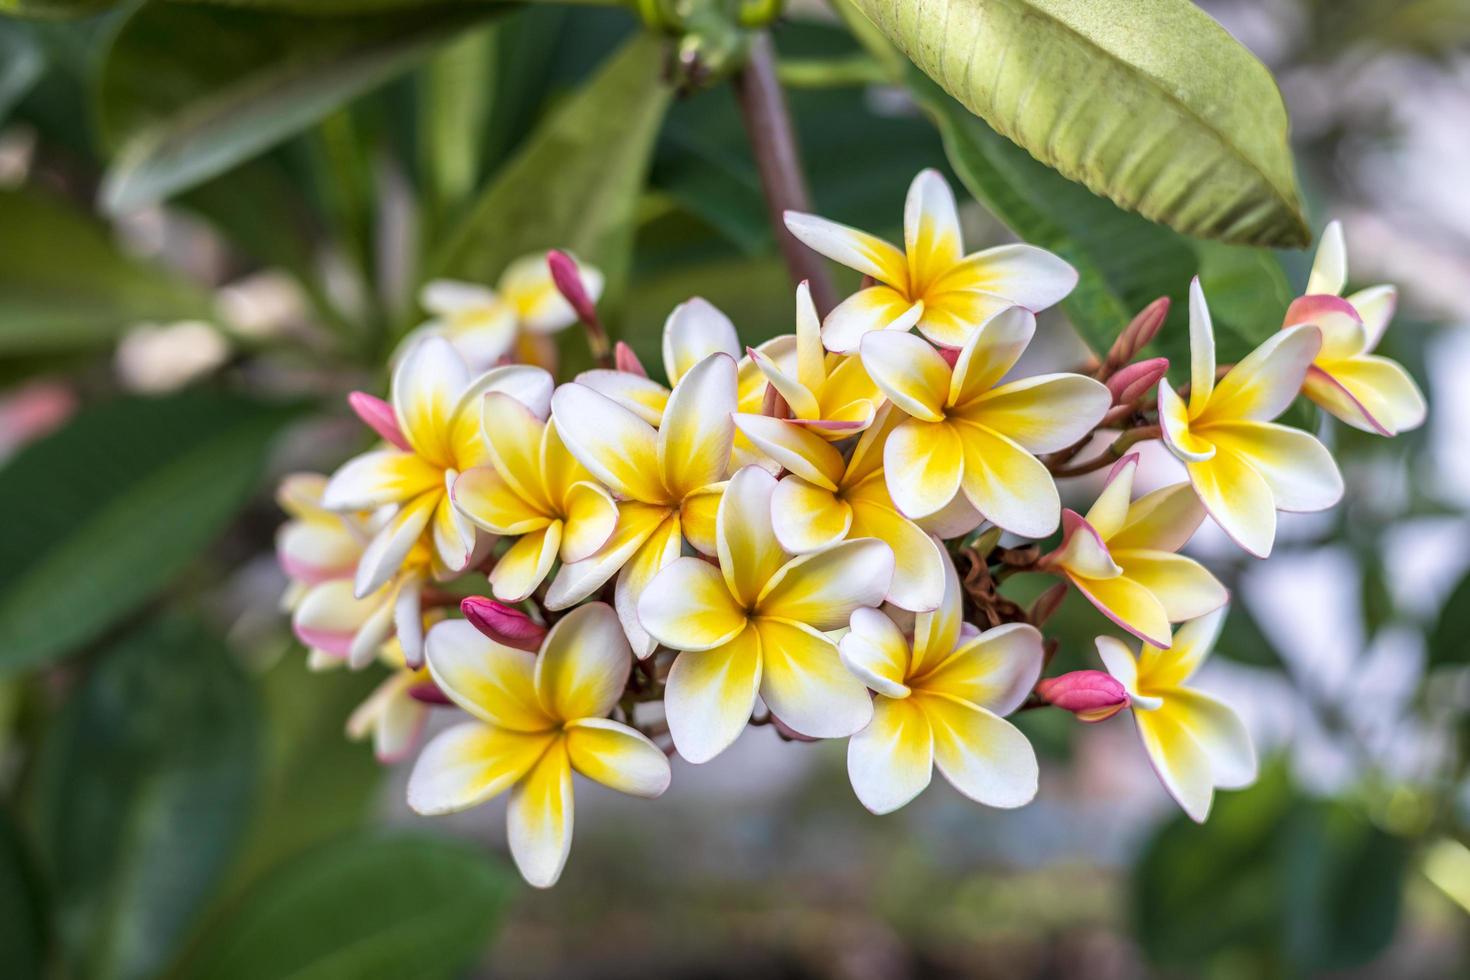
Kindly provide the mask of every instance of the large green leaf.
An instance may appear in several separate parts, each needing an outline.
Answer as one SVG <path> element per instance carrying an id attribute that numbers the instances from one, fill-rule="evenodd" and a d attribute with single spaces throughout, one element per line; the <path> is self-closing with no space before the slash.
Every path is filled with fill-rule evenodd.
<path id="1" fill-rule="evenodd" d="M 156 977 L 170 959 L 229 861 L 248 821 L 257 762 L 257 709 L 253 689 L 222 642 L 193 620 L 171 618 L 150 623 L 109 650 L 55 724 L 45 741 L 38 780 L 37 826 L 43 860 L 52 882 L 61 938 L 78 975 L 94 978 Z"/>
<path id="2" fill-rule="evenodd" d="M 255 488 L 268 445 L 279 428 L 293 416 L 296 410 L 203 391 L 163 398 L 121 400 L 83 411 L 62 430 L 26 448 L 0 471 L 0 511 L 6 514 L 6 531 L 0 538 L 0 672 L 8 672 L 60 656 L 93 638 L 155 594 L 215 539 Z"/>
<path id="3" fill-rule="evenodd" d="M 46 925 L 43 895 L 28 847 L 8 808 L 0 807 L 0 950 L 4 951 L 6 975 L 17 980 L 38 980 L 44 975 L 46 940 Z"/>
<path id="4" fill-rule="evenodd" d="M 163 3 L 145 5 L 125 21 L 107 55 L 101 75 L 99 116 L 105 136 L 121 146 L 103 182 L 102 201 L 111 212 L 123 212 L 158 201 L 222 172 L 310 126 L 350 100 L 413 66 L 449 37 L 481 19 L 509 8 L 505 5 L 430 6 L 402 12 L 324 19 L 294 14 Z"/>
<path id="5" fill-rule="evenodd" d="M 426 836 L 366 837 L 338 842 L 286 863 L 243 898 L 236 913 L 210 930 L 178 976 L 212 980 L 333 980 L 348 976 L 359 980 L 448 977 L 463 969 L 488 940 L 514 886 L 513 878 L 479 849 L 467 843 Z"/>
<path id="6" fill-rule="evenodd" d="M 1123 206 L 1187 234 L 1249 244 L 1303 246 L 1310 240 L 1296 185 L 1284 104 L 1268 69 L 1190 0 L 936 0 L 918 5 L 907 0 L 851 0 L 911 60 L 970 110 L 1053 168 Z"/>
<path id="7" fill-rule="evenodd" d="M 510 158 L 429 264 L 429 273 L 492 283 L 513 259 L 530 252 L 551 248 L 566 248 L 603 269 L 609 279 L 609 293 L 616 295 L 628 269 L 635 206 L 646 175 L 653 143 L 672 93 L 663 82 L 662 41 L 643 34 L 632 38 L 532 133 L 520 151 Z"/>
<path id="8" fill-rule="evenodd" d="M 108 227 L 59 199 L 32 188 L 0 190 L 0 358 L 70 353 L 110 343 L 122 327 L 143 320 L 174 320 L 210 316 L 212 302 L 206 292 L 156 266 L 125 256 L 114 244 Z"/>

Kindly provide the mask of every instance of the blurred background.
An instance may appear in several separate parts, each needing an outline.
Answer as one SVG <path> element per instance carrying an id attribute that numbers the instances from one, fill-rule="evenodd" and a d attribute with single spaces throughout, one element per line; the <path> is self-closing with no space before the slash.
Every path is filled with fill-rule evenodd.
<path id="1" fill-rule="evenodd" d="M 0 657 L 0 955 L 6 976 L 969 977 L 1299 976 L 1448 977 L 1470 973 L 1470 468 L 1462 426 L 1470 426 L 1470 5 L 1460 0 L 1243 0 L 1202 4 L 1273 70 L 1284 92 L 1313 228 L 1343 220 L 1354 286 L 1397 283 L 1401 304 L 1381 350 L 1406 364 L 1429 396 L 1429 424 L 1391 441 L 1323 425 L 1349 485 L 1342 507 L 1285 520 L 1271 560 L 1249 560 L 1207 525 L 1191 547 L 1233 590 L 1229 624 L 1200 684 L 1239 707 L 1266 761 L 1257 787 L 1219 796 L 1206 826 L 1189 824 L 1158 785 L 1126 716 L 1088 727 L 1057 711 L 1018 717 L 1043 758 L 1039 799 L 1015 813 L 973 806 L 941 781 L 897 815 L 872 817 L 847 787 L 843 743 L 783 744 L 770 727 L 748 730 L 732 750 L 704 767 L 675 760 L 672 790 L 652 804 L 579 782 L 576 844 L 560 885 L 540 894 L 522 885 L 504 856 L 504 800 L 446 820 L 418 819 L 402 803 L 407 767 L 385 768 L 341 730 L 381 675 L 310 674 L 280 606 L 272 487 L 292 470 L 329 471 L 369 441 L 342 398 L 350 389 L 384 390 L 386 355 L 419 319 L 416 285 L 432 271 L 492 282 L 511 257 L 558 244 L 596 257 L 610 277 L 604 309 L 615 332 L 655 365 L 663 320 L 676 302 L 701 294 L 730 315 L 748 344 L 792 330 L 792 297 L 730 86 L 715 84 L 671 100 L 634 88 L 599 104 L 578 87 L 639 28 L 626 10 L 575 6 L 436 7 L 344 18 L 281 12 L 289 3 L 217 7 L 73 2 L 82 20 L 0 20 Z M 826 6 L 801 0 L 771 30 L 818 212 L 897 238 L 906 186 L 922 166 L 944 168 L 959 192 L 970 247 L 1014 240 L 972 175 L 954 175 L 937 131 L 907 91 L 877 80 Z M 1109 243 L 1149 273 L 1119 288 L 1137 309 L 1164 289 L 1178 298 L 1198 270 L 1222 323 L 1274 327 L 1305 282 L 1312 253 L 1218 249 L 1137 220 L 1044 170 L 974 120 L 968 136 L 1083 249 Z M 1054 621 L 1062 670 L 1090 666 L 1101 617 L 1072 599 Z M 1027 368 L 1072 366 L 1086 351 L 1061 308 L 1046 314 Z M 580 336 L 561 335 L 562 377 L 587 364 Z M 1166 454 L 1147 454 L 1151 486 L 1180 478 Z M 1179 302 L 1161 345 L 1183 364 Z M 1020 598 L 1045 586 L 1020 575 L 1006 584 Z M 1073 504 L 1097 490 L 1074 480 Z"/>

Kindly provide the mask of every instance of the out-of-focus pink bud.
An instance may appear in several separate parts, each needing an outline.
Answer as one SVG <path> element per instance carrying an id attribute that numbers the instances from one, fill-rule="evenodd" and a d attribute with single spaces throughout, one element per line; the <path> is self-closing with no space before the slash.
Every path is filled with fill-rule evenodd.
<path id="1" fill-rule="evenodd" d="M 434 705 L 449 705 L 453 703 L 440 689 L 434 682 L 430 681 L 413 685 L 408 691 L 409 696 L 423 703 Z"/>
<path id="2" fill-rule="evenodd" d="M 1081 722 L 1094 723 L 1106 720 L 1129 705 L 1131 699 L 1122 684 L 1110 675 L 1099 670 L 1082 670 L 1039 681 L 1035 689 L 1037 695 L 1046 702 L 1076 715 Z"/>
<path id="3" fill-rule="evenodd" d="M 385 440 L 399 449 L 409 452 L 413 451 L 398 424 L 394 410 L 391 405 L 382 399 L 362 391 L 353 391 L 348 396 L 348 403 L 359 418 Z"/>
<path id="4" fill-rule="evenodd" d="M 460 607 L 467 620 L 477 629 L 491 639 L 506 646 L 533 652 L 538 651 L 548 630 L 521 611 L 484 597 L 472 596 L 462 600 Z"/>
<path id="5" fill-rule="evenodd" d="M 939 347 L 938 351 L 943 359 L 947 362 L 951 369 L 955 367 L 962 350 L 957 348 L 953 348 Z"/>
<path id="6" fill-rule="evenodd" d="M 1112 394 L 1115 405 L 1129 404 L 1141 397 L 1167 373 L 1169 362 L 1167 358 L 1160 357 L 1127 365 L 1119 370 L 1107 379 L 1106 384 Z"/>
<path id="7" fill-rule="evenodd" d="M 1171 300 L 1166 296 L 1157 299 L 1140 311 L 1125 329 L 1122 336 L 1127 338 L 1129 353 L 1126 359 L 1130 359 L 1150 343 L 1158 333 L 1166 320 L 1171 307 Z"/>
<path id="8" fill-rule="evenodd" d="M 572 307 L 580 319 L 587 324 L 595 324 L 599 322 L 594 305 L 583 283 L 580 271 L 574 259 L 565 253 L 558 250 L 552 250 L 547 253 L 547 263 L 556 288 Z"/>
<path id="9" fill-rule="evenodd" d="M 647 372 L 637 355 L 629 345 L 622 341 L 617 341 L 614 348 L 615 370 L 636 375 L 642 377 L 648 377 Z"/>

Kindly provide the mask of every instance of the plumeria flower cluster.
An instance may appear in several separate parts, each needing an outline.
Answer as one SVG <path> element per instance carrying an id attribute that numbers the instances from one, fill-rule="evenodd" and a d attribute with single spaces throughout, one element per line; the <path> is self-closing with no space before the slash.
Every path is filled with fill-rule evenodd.
<path id="1" fill-rule="evenodd" d="M 388 676 L 347 723 L 387 763 L 417 754 L 407 788 L 410 807 L 426 815 L 460 811 L 508 792 L 508 847 L 527 881 L 544 887 L 558 880 L 572 843 L 574 774 L 636 796 L 657 797 L 671 784 L 671 756 L 696 765 L 718 758 L 750 726 L 771 726 L 785 740 L 845 739 L 851 787 L 862 805 L 883 814 L 912 801 L 938 772 L 963 795 L 987 807 L 1021 807 L 1038 792 L 1038 761 L 1013 713 L 1054 706 L 1093 724 L 1128 710 L 1163 785 L 1193 819 L 1206 818 L 1215 789 L 1248 785 L 1257 770 L 1251 742 L 1234 710 L 1192 685 L 1219 632 L 1230 595 L 1212 573 L 1181 550 L 1207 519 L 1253 556 L 1270 554 L 1280 511 L 1322 511 L 1344 492 L 1335 461 L 1314 434 L 1275 421 L 1300 394 L 1357 428 L 1389 435 L 1423 422 L 1424 402 L 1403 368 L 1372 352 L 1392 312 L 1393 290 L 1382 286 L 1340 298 L 1346 272 L 1340 228 L 1329 228 L 1306 295 L 1290 305 L 1282 328 L 1234 366 L 1217 365 L 1210 311 L 1198 280 L 1190 286 L 1188 384 L 1174 388 L 1164 359 L 1144 355 L 1167 315 L 1167 300 L 1144 309 L 1099 362 L 1078 373 L 1019 373 L 1041 311 L 1066 297 L 1078 277 L 1061 258 L 1023 244 L 964 253 L 954 196 L 935 171 L 914 180 L 903 214 L 903 247 L 809 214 L 786 215 L 796 238 L 868 277 L 865 286 L 822 316 L 804 283 L 796 289 L 792 332 L 747 349 L 727 316 L 698 297 L 677 306 L 663 327 L 661 381 L 623 344 L 609 350 L 595 308 L 602 277 L 561 252 L 513 263 L 496 288 L 436 281 L 422 295 L 431 319 L 399 348 L 386 399 L 359 391 L 348 402 L 379 442 L 328 476 L 294 474 L 281 487 L 280 563 L 292 582 L 285 601 L 313 668 L 387 666 Z M 1057 645 L 1041 629 L 1071 588 L 1098 609 L 1096 651 L 1103 668 L 1046 676 Z M 580 318 L 604 364 L 560 382 L 520 339 L 567 327 Z M 1136 496 L 1141 457 L 1131 446 L 1158 439 L 1177 460 L 1178 480 Z M 1002 582 L 1019 570 L 1056 579 L 1029 610 L 1007 597 Z M 1065 508 L 1058 482 L 1108 469 L 1097 496 Z M 435 713 L 458 713 L 423 746 L 419 735 Z"/>

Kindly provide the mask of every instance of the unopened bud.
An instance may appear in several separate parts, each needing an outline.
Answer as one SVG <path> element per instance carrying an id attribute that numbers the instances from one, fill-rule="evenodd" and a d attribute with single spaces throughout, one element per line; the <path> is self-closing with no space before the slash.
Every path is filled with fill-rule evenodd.
<path id="1" fill-rule="evenodd" d="M 390 404 L 383 400 L 365 392 L 353 391 L 348 396 L 348 403 L 357 416 L 387 442 L 404 451 L 413 452 L 398 423 L 394 410 Z"/>
<path id="2" fill-rule="evenodd" d="M 1171 304 L 1168 297 L 1160 297 L 1141 310 L 1120 333 L 1108 353 L 1101 370 L 1103 380 L 1130 361 L 1154 339 L 1167 318 Z"/>
<path id="3" fill-rule="evenodd" d="M 1035 626 L 1039 628 L 1059 609 L 1069 589 L 1069 583 L 1064 581 L 1056 584 L 1040 595 L 1033 603 L 1028 612 L 1028 619 Z"/>
<path id="4" fill-rule="evenodd" d="M 618 341 L 615 345 L 614 352 L 614 365 L 616 370 L 647 378 L 647 372 L 637 355 L 629 345 L 622 341 Z"/>
<path id="5" fill-rule="evenodd" d="M 552 250 L 547 253 L 547 263 L 555 286 L 584 323 L 597 323 L 597 316 L 594 305 L 583 283 L 580 271 L 574 259 L 565 253 L 558 250 Z"/>
<path id="6" fill-rule="evenodd" d="M 1096 723 L 1111 717 L 1129 705 L 1131 699 L 1122 684 L 1108 673 L 1096 670 L 1081 670 L 1042 680 L 1036 684 L 1035 693 L 1047 703 L 1072 713 L 1085 723 Z"/>
<path id="7" fill-rule="evenodd" d="M 1123 405 L 1130 404 L 1140 398 L 1167 373 L 1169 362 L 1167 358 L 1160 357 L 1127 365 L 1108 378 L 1106 384 L 1113 396 L 1113 405 Z"/>
<path id="8" fill-rule="evenodd" d="M 765 391 L 762 408 L 762 414 L 772 418 L 783 419 L 792 418 L 793 414 L 785 399 L 773 385 L 768 384 Z"/>
<path id="9" fill-rule="evenodd" d="M 467 620 L 484 635 L 503 645 L 532 652 L 538 651 L 548 630 L 521 611 L 484 597 L 472 596 L 462 600 L 460 607 Z"/>

